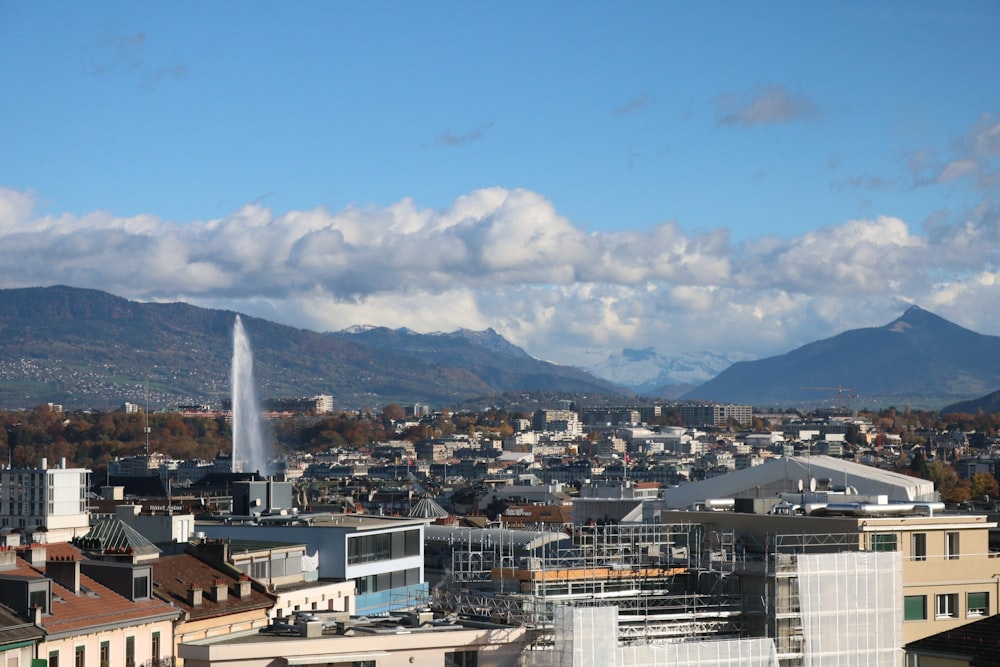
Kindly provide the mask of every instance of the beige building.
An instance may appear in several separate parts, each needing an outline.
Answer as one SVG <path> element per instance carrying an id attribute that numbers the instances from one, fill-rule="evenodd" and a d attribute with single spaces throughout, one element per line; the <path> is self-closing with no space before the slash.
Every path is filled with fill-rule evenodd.
<path id="1" fill-rule="evenodd" d="M 779 644 L 779 655 L 795 655 L 795 639 L 801 635 L 799 612 L 800 593 L 794 566 L 799 555 L 847 552 L 899 552 L 900 564 L 900 589 L 897 593 L 901 622 L 900 641 L 905 644 L 997 613 L 1000 594 L 1000 553 L 989 552 L 989 530 L 997 526 L 982 515 L 933 513 L 934 505 L 845 503 L 827 516 L 753 514 L 713 511 L 664 513 L 664 523 L 690 521 L 703 527 L 706 544 L 717 551 L 716 560 L 727 565 L 731 561 L 732 573 L 740 577 L 744 596 L 765 601 L 758 610 L 761 622 L 773 624 L 766 632 Z M 744 600 L 745 609 L 753 610 Z"/>
<path id="2" fill-rule="evenodd" d="M 279 629 L 274 633 L 252 633 L 181 644 L 178 650 L 185 667 L 266 667 L 348 665 L 369 667 L 517 667 L 527 631 L 523 628 L 470 628 L 444 623 L 424 624 L 418 627 L 402 627 L 396 618 L 385 624 L 374 623 L 357 626 L 342 623 L 338 631 L 333 623 L 310 617 L 308 619 Z"/>

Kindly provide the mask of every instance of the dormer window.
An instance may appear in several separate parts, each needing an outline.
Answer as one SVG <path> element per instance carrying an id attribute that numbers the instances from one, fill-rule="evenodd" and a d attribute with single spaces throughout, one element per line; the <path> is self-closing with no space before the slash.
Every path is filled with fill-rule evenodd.
<path id="1" fill-rule="evenodd" d="M 44 589 L 40 590 L 30 590 L 28 594 L 28 605 L 29 609 L 40 608 L 43 614 L 47 614 L 49 611 L 49 604 L 48 591 Z"/>
<path id="2" fill-rule="evenodd" d="M 134 573 L 133 582 L 133 600 L 146 599 L 150 598 L 150 586 L 148 572 L 143 571 L 140 575 L 139 571 Z"/>

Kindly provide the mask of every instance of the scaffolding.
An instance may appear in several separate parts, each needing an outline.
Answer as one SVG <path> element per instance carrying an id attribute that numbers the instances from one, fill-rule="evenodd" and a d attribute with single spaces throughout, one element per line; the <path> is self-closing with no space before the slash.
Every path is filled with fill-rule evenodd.
<path id="1" fill-rule="evenodd" d="M 743 633 L 739 591 L 731 577 L 737 563 L 734 533 L 706 530 L 699 524 L 613 524 L 575 527 L 572 535 L 544 533 L 527 535 L 522 531 L 480 533 L 478 539 L 455 532 L 451 546 L 451 566 L 442 585 L 435 590 L 435 606 L 445 611 L 533 628 L 540 644 L 550 641 L 554 615 L 562 607 L 619 607 L 618 622 L 621 639 L 625 644 L 723 636 L 738 637 Z"/>
<path id="2" fill-rule="evenodd" d="M 834 535 L 818 536 L 771 536 L 763 541 L 775 549 L 764 554 L 744 554 L 748 568 L 738 561 L 736 570 L 750 590 L 755 580 L 763 585 L 761 598 L 769 616 L 767 633 L 728 638 L 717 633 L 705 638 L 645 636 L 641 642 L 629 642 L 627 627 L 614 606 L 597 609 L 563 606 L 554 609 L 551 640 L 548 652 L 537 646 L 525 655 L 527 667 L 719 667 L 736 664 L 769 667 L 797 665 L 804 667 L 896 667 L 901 662 L 901 552 L 876 548 L 879 542 Z M 844 549 L 853 544 L 866 549 Z"/>
<path id="3" fill-rule="evenodd" d="M 554 619 L 554 638 L 552 651 L 527 652 L 524 664 L 528 667 L 663 667 L 729 667 L 734 664 L 749 667 L 776 667 L 777 661 L 773 645 L 768 639 L 754 638 L 636 644 L 630 645 L 622 643 L 609 629 L 620 625 L 616 608 L 584 609 L 560 608 Z"/>
<path id="4" fill-rule="evenodd" d="M 898 568 L 890 559 L 899 555 L 874 535 L 851 533 L 738 534 L 735 573 L 740 578 L 746 624 L 751 635 L 772 638 L 781 667 L 835 664 L 883 665 L 894 664 L 898 636 L 891 633 L 891 627 L 899 626 L 898 595 L 889 591 L 899 591 Z M 817 657 L 821 652 L 817 639 L 833 620 L 846 627 L 848 618 L 867 618 L 868 625 L 879 628 L 879 644 L 859 651 L 828 636 L 825 644 L 839 646 L 823 658 Z M 852 590 L 849 601 L 837 599 L 837 593 Z M 871 597 L 872 590 L 881 592 L 877 600 Z M 852 600 L 864 601 L 857 605 Z"/>

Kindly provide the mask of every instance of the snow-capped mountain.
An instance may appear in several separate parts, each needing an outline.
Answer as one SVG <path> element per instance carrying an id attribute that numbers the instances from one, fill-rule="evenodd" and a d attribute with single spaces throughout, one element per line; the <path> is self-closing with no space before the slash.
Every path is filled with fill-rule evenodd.
<path id="1" fill-rule="evenodd" d="M 595 375 L 645 394 L 656 394 L 666 397 L 679 396 L 694 387 L 710 380 L 735 362 L 750 360 L 749 356 L 738 353 L 687 352 L 669 356 L 659 353 L 653 347 L 641 349 L 624 348 L 621 352 L 608 355 L 594 351 L 593 356 L 583 368 Z"/>

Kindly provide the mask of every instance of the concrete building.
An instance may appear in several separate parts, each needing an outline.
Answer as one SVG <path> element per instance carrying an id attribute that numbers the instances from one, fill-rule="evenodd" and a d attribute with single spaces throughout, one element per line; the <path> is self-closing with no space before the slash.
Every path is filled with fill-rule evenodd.
<path id="1" fill-rule="evenodd" d="M 87 492 L 90 485 L 90 470 L 79 468 L 67 468 L 64 458 L 57 468 L 48 468 L 47 460 L 43 459 L 40 468 L 7 468 L 0 470 L 0 529 L 18 529 L 27 542 L 65 542 L 89 531 L 89 522 L 86 504 Z"/>
<path id="2" fill-rule="evenodd" d="M 305 545 L 309 553 L 318 554 L 318 575 L 320 579 L 355 582 L 355 598 L 352 603 L 357 614 L 378 614 L 411 607 L 426 602 L 428 591 L 423 571 L 423 554 L 424 520 L 366 515 L 344 514 L 294 517 L 271 517 L 272 521 L 261 525 L 213 522 L 199 522 L 196 528 L 208 537 L 257 542 L 275 542 Z"/>
<path id="3" fill-rule="evenodd" d="M 366 667 L 518 667 L 527 632 L 525 628 L 490 626 L 468 627 L 443 621 L 431 622 L 415 617 L 402 627 L 398 618 L 383 621 L 341 621 L 320 614 L 300 617 L 296 622 L 273 627 L 273 632 L 221 636 L 180 645 L 178 652 L 186 667 L 290 667 L 328 665 Z"/>
<path id="4" fill-rule="evenodd" d="M 847 622 L 847 617 L 869 614 L 876 605 L 864 596 L 890 585 L 893 589 L 885 607 L 868 621 L 885 625 L 884 631 L 896 638 L 893 650 L 899 651 L 903 644 L 997 613 L 1000 590 L 996 555 L 989 550 L 989 531 L 997 525 L 981 515 L 936 513 L 937 504 L 869 503 L 808 504 L 812 515 L 752 514 L 728 511 L 666 511 L 663 516 L 665 524 L 688 520 L 700 527 L 717 563 L 730 563 L 744 597 L 742 608 L 754 634 L 775 638 L 781 664 L 800 664 L 810 640 L 808 624 Z M 803 597 L 825 590 L 819 607 L 807 610 Z M 804 572 L 804 556 L 820 557 L 820 571 Z M 890 559 L 873 559 L 873 554 L 886 554 Z"/>
<path id="5" fill-rule="evenodd" d="M 743 426 L 749 425 L 752 421 L 752 407 L 748 405 L 720 404 L 681 404 L 677 409 L 684 424 L 690 427 L 697 426 L 705 426 L 712 427 L 725 425 L 732 421 Z"/>

